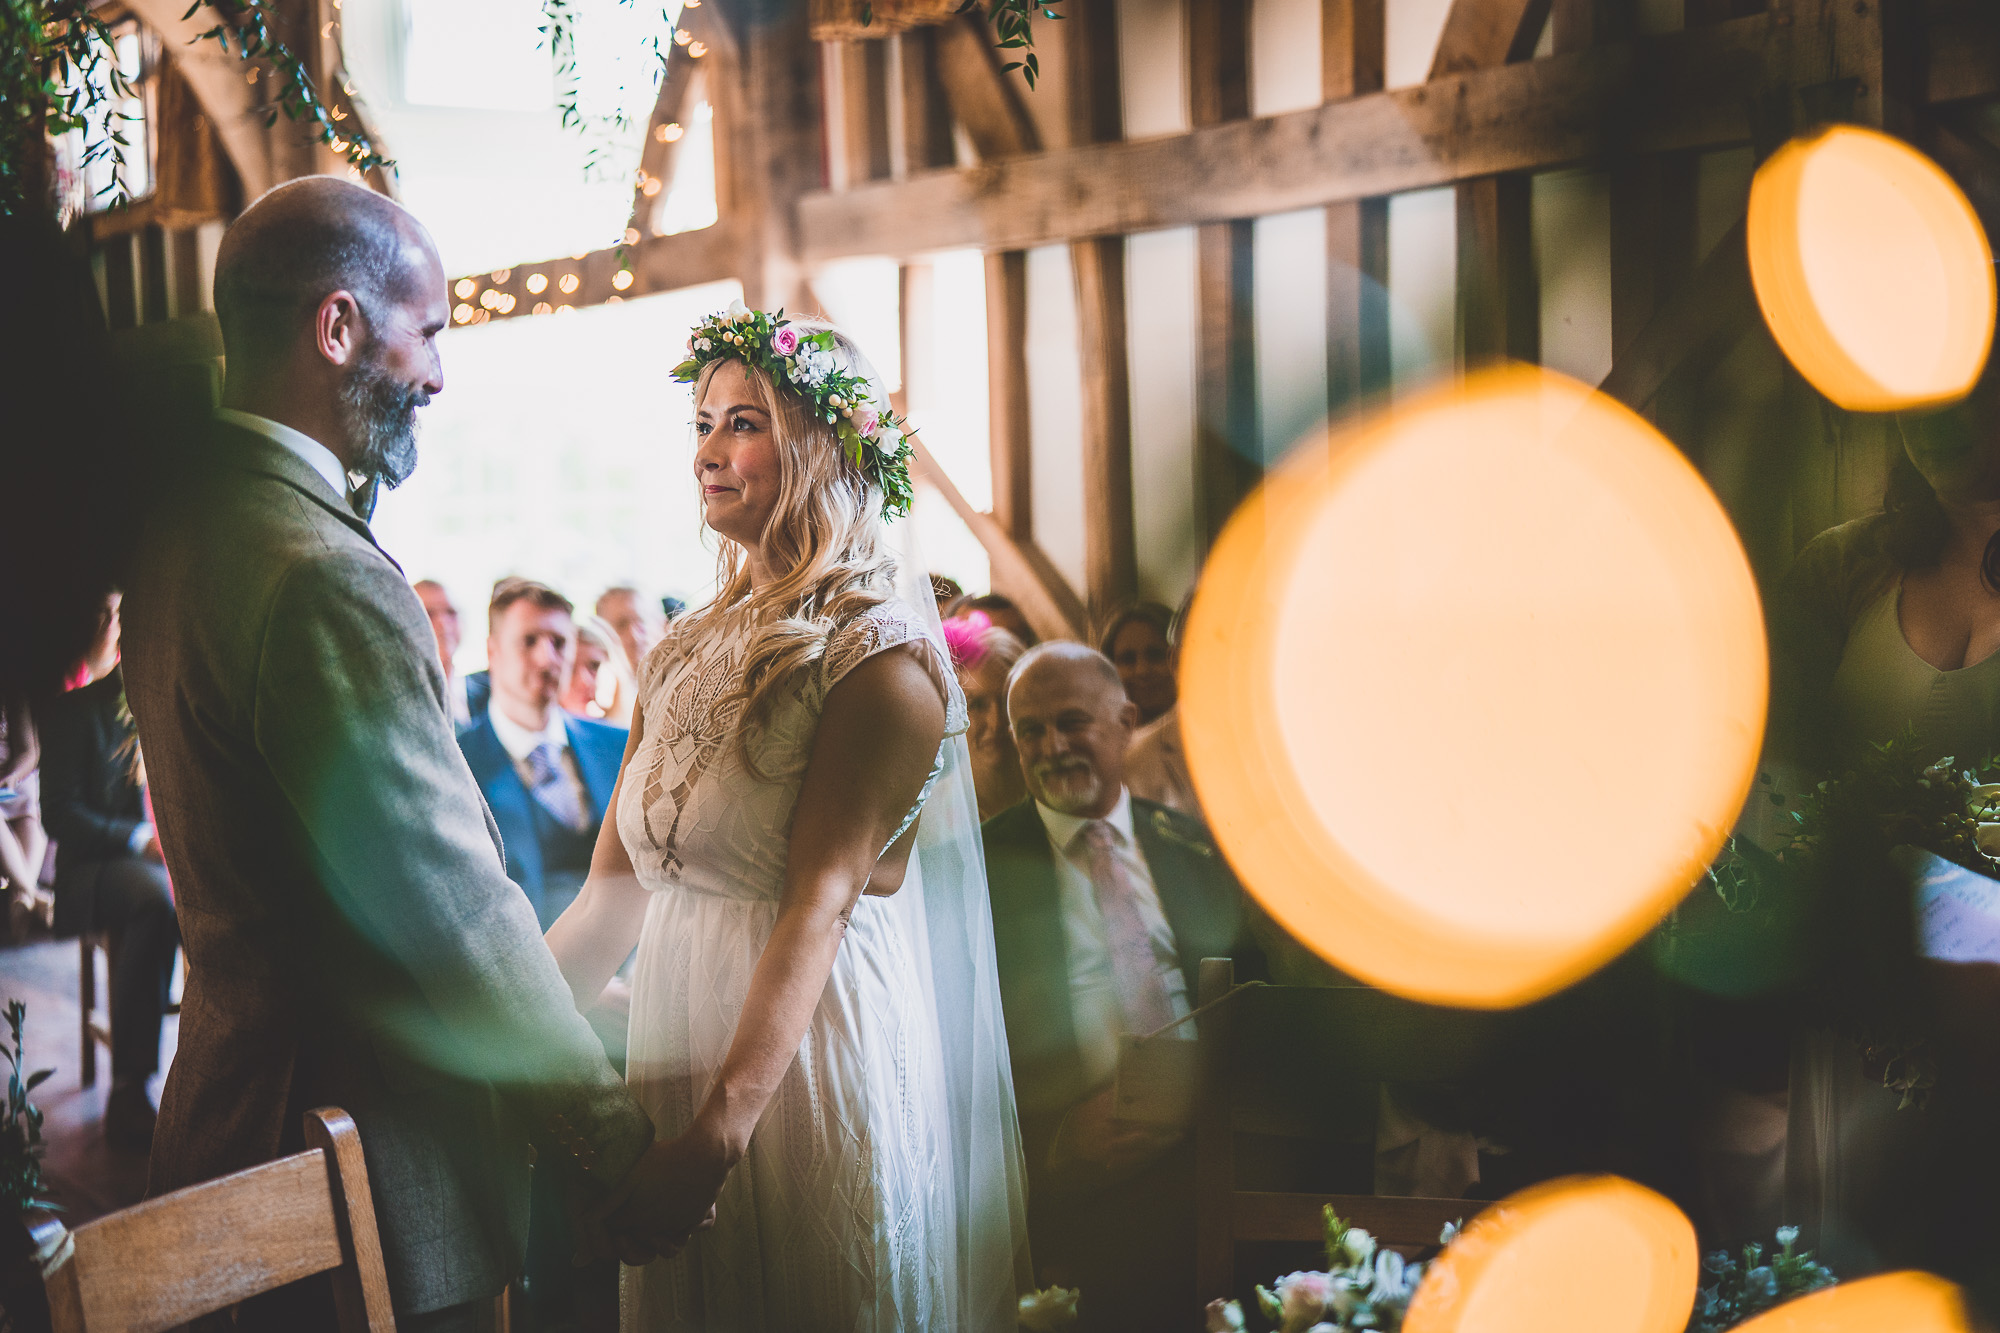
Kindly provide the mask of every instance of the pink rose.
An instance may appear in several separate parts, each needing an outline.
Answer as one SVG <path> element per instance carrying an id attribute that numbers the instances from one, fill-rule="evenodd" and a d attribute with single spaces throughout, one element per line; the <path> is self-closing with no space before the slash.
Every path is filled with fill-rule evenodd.
<path id="1" fill-rule="evenodd" d="M 872 439 L 879 424 L 878 414 L 871 409 L 863 408 L 857 411 L 853 421 L 856 430 L 865 439 Z"/>
<path id="2" fill-rule="evenodd" d="M 772 336 L 771 343 L 772 348 L 779 356 L 790 357 L 796 352 L 799 342 L 799 334 L 790 324 L 779 326 Z"/>

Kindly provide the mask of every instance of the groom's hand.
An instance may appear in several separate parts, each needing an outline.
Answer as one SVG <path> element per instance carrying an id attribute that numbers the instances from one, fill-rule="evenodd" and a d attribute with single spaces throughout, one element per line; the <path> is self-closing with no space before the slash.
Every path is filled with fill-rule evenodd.
<path id="1" fill-rule="evenodd" d="M 606 1247 L 628 1264 L 677 1253 L 695 1230 L 713 1223 L 715 1202 L 731 1164 L 725 1151 L 708 1136 L 695 1131 L 651 1145 L 616 1191 L 581 1221 L 580 1233 Z"/>

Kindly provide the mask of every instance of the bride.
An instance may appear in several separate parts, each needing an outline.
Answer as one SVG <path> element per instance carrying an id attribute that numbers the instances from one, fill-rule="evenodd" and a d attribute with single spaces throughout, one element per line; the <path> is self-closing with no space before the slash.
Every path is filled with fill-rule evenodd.
<path id="1" fill-rule="evenodd" d="M 929 598 L 898 593 L 922 574 L 889 554 L 884 519 L 908 509 L 910 449 L 874 370 L 847 336 L 825 323 L 748 311 L 739 302 L 696 328 L 675 378 L 695 383 L 696 472 L 706 525 L 720 537 L 720 591 L 709 605 L 681 619 L 645 660 L 627 753 L 586 885 L 547 937 L 580 1005 L 594 1000 L 636 945 L 627 1077 L 663 1141 L 638 1172 L 663 1241 L 713 1219 L 677 1254 L 624 1270 L 624 1330 L 1012 1330 L 1026 1249 L 1018 1142 L 960 695 Z"/>

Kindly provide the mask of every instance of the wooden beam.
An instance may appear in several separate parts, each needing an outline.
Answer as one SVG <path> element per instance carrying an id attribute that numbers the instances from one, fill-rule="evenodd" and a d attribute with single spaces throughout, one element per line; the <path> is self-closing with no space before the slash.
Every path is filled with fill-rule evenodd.
<path id="1" fill-rule="evenodd" d="M 1925 71 L 1924 99 L 1932 104 L 1987 99 L 2000 94 L 2000 10 L 1982 0 L 1966 0 L 1962 3 L 1932 6 L 1928 28 L 1928 61 Z"/>
<path id="2" fill-rule="evenodd" d="M 1195 497 L 1202 533 L 1212 543 L 1228 517 L 1261 476 L 1257 420 L 1253 302 L 1255 252 L 1253 227 L 1247 215 L 1205 222 L 1196 234 L 1197 331 L 1195 401 Z M 1237 0 L 1186 0 L 1191 119 L 1197 129 L 1242 122 L 1250 115 L 1249 6 Z"/>
<path id="3" fill-rule="evenodd" d="M 1378 198 L 1347 201 L 1330 205 L 1326 211 L 1328 252 L 1327 335 L 1329 416 L 1339 414 L 1388 388 L 1390 367 L 1387 288 L 1388 200 Z M 1330 102 L 1381 91 L 1385 80 L 1385 0 L 1322 0 L 1322 96 Z"/>
<path id="4" fill-rule="evenodd" d="M 538 304 L 550 307 L 544 313 L 626 299 L 719 281 L 736 275 L 739 256 L 737 240 L 725 226 L 717 225 L 699 230 L 645 239 L 635 244 L 590 252 L 581 258 L 563 257 L 453 279 L 452 287 L 455 323 L 474 324 L 535 315 Z M 630 272 L 630 282 L 622 288 L 616 284 L 621 269 Z M 575 288 L 565 293 L 562 284 L 573 277 Z M 541 278 L 540 291 L 530 289 L 535 277 Z M 468 318 L 457 319 L 461 306 Z"/>
<path id="5" fill-rule="evenodd" d="M 914 172 L 949 167 L 954 163 L 952 117 L 939 71 L 938 35 L 935 29 L 919 28 L 899 34 L 888 42 L 889 140 L 889 169 L 892 179 L 904 180 Z"/>
<path id="6" fill-rule="evenodd" d="M 1686 281 L 1695 260 L 1697 159 L 1692 153 L 1638 157 L 1616 164 L 1609 174 L 1612 350 L 1615 363 Z"/>
<path id="7" fill-rule="evenodd" d="M 701 65 L 688 46 L 675 44 L 669 51 L 662 80 L 644 135 L 628 228 L 642 237 L 653 234 L 652 223 L 672 188 L 679 145 L 695 103 L 695 90 Z"/>
<path id="8" fill-rule="evenodd" d="M 1071 243 L 1071 258 L 1078 310 L 1082 389 L 1082 450 L 1086 561 L 1086 602 L 1093 627 L 1136 597 L 1137 583 L 1125 281 L 1125 242 L 1123 237 L 1102 237 Z"/>
<path id="9" fill-rule="evenodd" d="M 993 253 L 985 256 L 985 274 L 990 426 L 989 440 L 994 516 L 1009 538 L 1024 541 L 1032 536 L 1032 446 L 1027 379 L 1026 253 L 1020 251 Z"/>
<path id="10" fill-rule="evenodd" d="M 1501 359 L 1539 362 L 1539 288 L 1533 260 L 1530 208 L 1532 177 L 1522 172 L 1459 184 L 1456 190 L 1458 285 L 1455 327 L 1457 362 L 1465 368 Z"/>
<path id="11" fill-rule="evenodd" d="M 210 120 L 244 188 L 246 204 L 293 174 L 289 153 L 274 153 L 272 133 L 263 125 L 264 93 L 272 74 L 267 64 L 243 62 L 236 53 L 233 21 L 220 11 L 206 4 L 189 15 L 185 0 L 129 0 L 127 7 L 160 36 Z M 231 32 L 231 47 L 226 53 L 216 41 L 198 41 L 200 35 L 220 23 Z M 259 77 L 253 84 L 247 74 L 254 67 Z"/>
<path id="12" fill-rule="evenodd" d="M 1551 0 L 1452 0 L 1429 73 L 1432 81 L 1444 75 L 1491 68 L 1530 58 L 1549 16 Z"/>
<path id="13" fill-rule="evenodd" d="M 879 40 L 822 43 L 829 184 L 835 190 L 890 177 L 890 143 L 887 44 Z"/>
<path id="14" fill-rule="evenodd" d="M 982 163 L 1041 151 L 1041 138 L 1013 83 L 1006 76 L 981 18 L 966 14 L 936 29 L 938 72 L 951 111 L 966 130 Z"/>
<path id="15" fill-rule="evenodd" d="M 991 564 L 993 586 L 1018 604 L 1039 636 L 1045 639 L 1083 638 L 1088 630 L 1084 608 L 1073 590 L 1032 542 L 1011 537 L 993 516 L 972 507 L 920 440 L 915 443 L 916 479 L 937 489 L 986 549 Z"/>
<path id="16" fill-rule="evenodd" d="M 1637 411 L 1646 412 L 1671 374 L 1724 346 L 1733 334 L 1758 317 L 1748 269 L 1746 225 L 1740 219 L 1685 281 L 1663 302 L 1646 325 L 1633 335 L 1598 388 Z"/>
<path id="17" fill-rule="evenodd" d="M 707 0 L 702 8 L 716 7 L 715 20 L 734 29 L 739 50 L 721 69 L 728 87 L 728 136 L 717 140 L 716 159 L 733 158 L 731 211 L 721 223 L 738 243 L 737 275 L 743 284 L 744 302 L 754 308 L 804 310 L 812 307 L 798 242 L 797 203 L 807 192 L 826 185 L 822 168 L 824 133 L 820 49 L 810 38 L 804 5 L 768 5 L 755 0 Z"/>
<path id="18" fill-rule="evenodd" d="M 1769 16 L 1464 74 L 1283 115 L 1199 127 L 1185 135 L 1075 148 L 831 194 L 807 194 L 799 203 L 803 254 L 810 263 L 851 255 L 905 256 L 954 247 L 1015 249 L 1074 238 L 1250 217 L 1439 186 L 1507 171 L 1551 169 L 1638 152 L 1729 146 L 1750 141 L 1750 106 L 1763 86 Z"/>
<path id="19" fill-rule="evenodd" d="M 1539 360 L 1539 290 L 1533 267 L 1529 178 L 1517 174 L 1459 183 L 1456 189 L 1457 285 L 1455 340 L 1458 365 L 1467 366 L 1498 359 Z M 1551 0 L 1453 0 L 1430 71 L 1433 79 L 1445 74 L 1494 68 L 1530 59 L 1550 13 Z"/>

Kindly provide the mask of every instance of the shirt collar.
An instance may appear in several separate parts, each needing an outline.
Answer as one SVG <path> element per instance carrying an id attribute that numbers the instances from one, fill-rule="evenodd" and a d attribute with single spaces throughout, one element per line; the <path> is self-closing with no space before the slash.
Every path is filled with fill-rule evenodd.
<path id="1" fill-rule="evenodd" d="M 344 470 L 336 456 L 322 444 L 297 429 L 268 418 L 234 409 L 221 408 L 215 414 L 217 418 L 260 435 L 280 445 L 299 457 L 326 481 L 337 497 L 345 499 L 351 488 Z"/>
<path id="2" fill-rule="evenodd" d="M 534 750 L 544 743 L 553 744 L 558 751 L 568 748 L 568 735 L 563 711 L 559 707 L 551 706 L 548 726 L 543 731 L 534 731 L 523 727 L 509 719 L 497 705 L 497 700 L 489 703 L 488 717 L 497 736 L 510 758 L 517 762 L 525 761 Z"/>
<path id="3" fill-rule="evenodd" d="M 1059 852 L 1066 855 L 1084 825 L 1093 821 L 1083 817 L 1061 813 L 1037 800 L 1036 807 L 1050 839 Z M 1121 835 L 1125 846 L 1132 846 L 1135 839 L 1129 790 L 1121 788 L 1119 799 L 1113 810 L 1104 820 Z"/>

